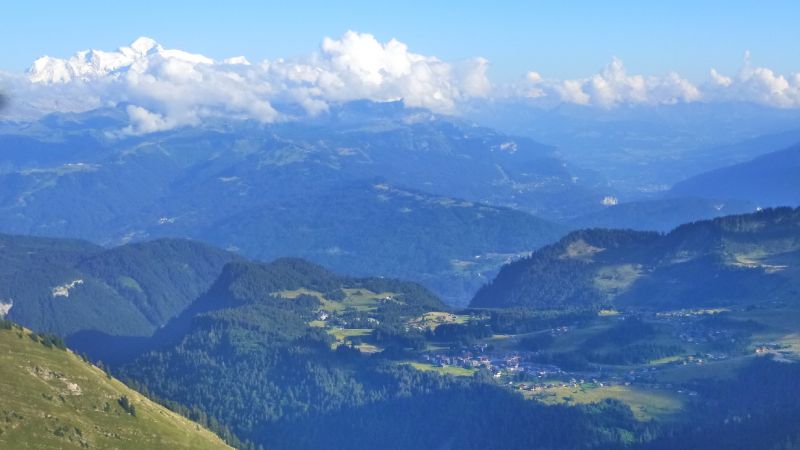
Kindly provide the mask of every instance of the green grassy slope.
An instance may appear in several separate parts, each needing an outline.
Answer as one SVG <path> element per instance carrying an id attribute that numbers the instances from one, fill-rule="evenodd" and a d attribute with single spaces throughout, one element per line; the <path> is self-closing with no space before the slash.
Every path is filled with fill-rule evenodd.
<path id="1" fill-rule="evenodd" d="M 229 448 L 213 433 L 151 401 L 117 380 L 109 377 L 100 369 L 85 362 L 70 351 L 44 345 L 28 330 L 15 326 L 11 329 L 0 329 L 0 448 L 27 449 L 57 448 L 62 449 L 98 448 L 115 449 L 218 449 Z M 124 409 L 119 401 L 125 396 L 135 408 L 135 416 Z"/>

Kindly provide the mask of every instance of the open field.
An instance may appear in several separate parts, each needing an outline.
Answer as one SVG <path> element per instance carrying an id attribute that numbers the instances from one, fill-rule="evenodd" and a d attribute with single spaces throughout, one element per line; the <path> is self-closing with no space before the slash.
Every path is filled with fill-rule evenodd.
<path id="1" fill-rule="evenodd" d="M 312 296 L 318 298 L 322 304 L 322 309 L 331 312 L 339 312 L 351 308 L 357 311 L 367 312 L 375 310 L 381 300 L 389 298 L 394 299 L 397 293 L 389 292 L 376 293 L 366 289 L 341 289 L 347 296 L 341 300 L 328 300 L 322 292 L 302 288 L 300 289 L 279 291 L 272 294 L 287 299 L 294 299 L 302 295 Z"/>
<path id="2" fill-rule="evenodd" d="M 667 364 L 680 361 L 683 359 L 683 356 L 679 356 L 675 355 L 677 356 L 672 356 L 660 358 L 659 359 L 651 360 L 648 365 L 653 365 L 655 366 L 660 365 Z"/>
<path id="3" fill-rule="evenodd" d="M 472 376 L 476 371 L 476 369 L 471 369 L 454 366 L 446 366 L 440 367 L 425 363 L 411 362 L 408 364 L 418 370 L 436 372 L 442 375 L 465 376 Z"/>
<path id="4" fill-rule="evenodd" d="M 325 299 L 323 293 L 316 291 L 303 288 L 292 290 L 285 290 L 273 293 L 276 296 L 288 299 L 294 299 L 302 295 L 316 297 L 321 300 Z"/>
<path id="5" fill-rule="evenodd" d="M 564 387 L 555 387 L 536 392 L 524 391 L 525 396 L 547 404 L 559 404 L 563 403 L 576 404 L 584 404 L 597 402 L 607 399 L 619 400 L 629 406 L 637 420 L 645 421 L 654 420 L 664 420 L 675 416 L 682 409 L 682 401 L 673 394 L 654 390 L 648 390 L 641 388 L 629 386 L 596 386 L 592 384 L 586 384 L 575 387 L 570 386 Z"/>
<path id="6" fill-rule="evenodd" d="M 350 341 L 350 338 L 357 337 L 363 337 L 368 336 L 372 333 L 373 329 L 348 329 L 335 328 L 327 330 L 328 334 L 332 335 L 337 341 L 333 344 L 334 349 L 337 346 Z"/>
<path id="7" fill-rule="evenodd" d="M 693 380 L 706 379 L 732 379 L 736 375 L 736 371 L 748 363 L 751 359 L 757 357 L 748 355 L 728 359 L 720 361 L 710 361 L 703 364 L 696 364 L 678 365 L 661 370 L 657 375 L 657 379 L 662 382 L 675 383 L 685 383 Z"/>
<path id="8" fill-rule="evenodd" d="M 458 315 L 446 312 L 434 311 L 436 312 L 430 312 L 409 321 L 409 325 L 423 329 L 435 330 L 439 325 L 446 324 L 465 324 L 470 320 L 470 316 L 466 315 Z"/>

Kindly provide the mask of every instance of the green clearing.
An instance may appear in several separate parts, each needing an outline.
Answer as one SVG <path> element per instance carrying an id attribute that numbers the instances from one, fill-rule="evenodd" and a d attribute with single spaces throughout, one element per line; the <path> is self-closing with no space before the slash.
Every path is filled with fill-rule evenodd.
<path id="1" fill-rule="evenodd" d="M 311 290 L 303 288 L 292 290 L 285 290 L 276 292 L 273 294 L 281 298 L 290 299 L 295 299 L 302 295 L 316 297 L 321 300 L 325 300 L 324 294 L 318 291 Z"/>
<path id="2" fill-rule="evenodd" d="M 427 341 L 425 343 L 425 351 L 431 352 L 446 351 L 450 349 L 450 343 L 443 343 Z"/>
<path id="3" fill-rule="evenodd" d="M 501 266 L 511 261 L 528 256 L 531 252 L 520 252 L 516 253 L 488 253 L 477 255 L 470 259 L 450 259 L 450 267 L 452 271 L 458 274 L 463 275 L 477 274 L 492 271 Z"/>
<path id="4" fill-rule="evenodd" d="M 680 356 L 676 355 L 674 356 L 670 356 L 649 361 L 649 365 L 660 365 L 667 364 L 680 361 L 684 359 L 684 356 Z"/>
<path id="5" fill-rule="evenodd" d="M 375 310 L 382 299 L 393 299 L 390 301 L 399 301 L 395 299 L 397 294 L 393 292 L 386 292 L 376 293 L 366 289 L 358 289 L 346 288 L 341 290 L 345 292 L 346 297 L 341 303 L 347 308 L 352 308 L 358 311 L 370 311 Z"/>
<path id="6" fill-rule="evenodd" d="M 732 319 L 745 320 L 751 320 L 761 324 L 768 328 L 768 332 L 789 334 L 796 331 L 800 320 L 800 308 L 792 307 L 787 308 L 757 309 L 746 311 L 734 311 L 730 312 L 728 317 Z"/>
<path id="7" fill-rule="evenodd" d="M 362 343 L 355 346 L 357 349 L 363 353 L 378 353 L 384 350 L 380 347 L 372 344 L 364 343 Z"/>
<path id="8" fill-rule="evenodd" d="M 329 312 L 340 312 L 349 308 L 361 312 L 365 312 L 374 311 L 382 299 L 391 298 L 394 302 L 397 294 L 393 292 L 388 292 L 376 293 L 366 289 L 349 288 L 341 289 L 347 296 L 340 301 L 328 300 L 323 293 L 318 291 L 301 288 L 293 290 L 285 290 L 272 293 L 279 297 L 287 299 L 294 299 L 302 295 L 312 296 L 318 298 L 322 304 L 322 309 Z"/>
<path id="9" fill-rule="evenodd" d="M 798 324 L 800 324 L 800 308 L 791 307 L 787 308 L 781 308 L 745 311 L 736 311 L 729 313 L 729 318 L 745 321 L 754 321 L 765 328 L 756 332 L 751 336 L 750 343 L 754 346 L 760 343 L 774 343 L 782 346 L 781 353 L 792 358 L 800 358 L 800 335 L 797 331 Z"/>
<path id="10" fill-rule="evenodd" d="M 423 329 L 435 330 L 439 325 L 446 324 L 465 324 L 470 320 L 470 316 L 466 315 L 458 315 L 446 312 L 436 311 L 434 312 L 429 312 L 422 315 L 409 321 L 409 325 Z"/>
<path id="11" fill-rule="evenodd" d="M 346 298 L 339 301 L 328 300 L 322 292 L 301 288 L 299 289 L 274 292 L 273 295 L 287 299 L 295 299 L 302 295 L 315 297 L 321 301 L 321 310 L 331 313 L 338 313 L 348 310 L 365 313 L 375 311 L 382 301 L 389 301 L 400 302 L 395 298 L 396 294 L 392 292 L 386 292 L 376 293 L 370 290 L 361 288 L 342 288 Z M 351 338 L 370 336 L 373 330 L 365 328 L 359 329 L 333 328 L 330 323 L 322 320 L 313 320 L 307 323 L 310 327 L 326 329 L 327 333 L 334 337 L 335 341 L 330 347 L 335 348 L 343 344 L 354 344 Z M 376 353 L 382 351 L 381 347 L 371 344 L 362 342 L 354 345 L 363 353 Z"/>
<path id="12" fill-rule="evenodd" d="M 519 338 L 524 335 L 503 334 L 493 334 L 492 336 L 478 340 L 478 342 L 492 346 L 496 350 L 506 350 L 511 351 L 516 350 L 519 343 Z"/>
<path id="13" fill-rule="evenodd" d="M 354 337 L 358 337 L 371 335 L 372 329 L 345 329 L 337 328 L 328 330 L 329 335 L 330 334 L 339 341 L 343 341 L 349 338 Z"/>
<path id="14" fill-rule="evenodd" d="M 358 337 L 363 337 L 370 336 L 373 330 L 371 329 L 351 329 L 333 328 L 326 331 L 335 338 L 335 342 L 330 346 L 334 349 L 341 345 L 350 343 L 352 344 L 351 338 Z M 365 343 L 360 343 L 355 346 L 364 353 L 375 353 L 381 351 L 382 349 L 374 345 Z"/>
<path id="15" fill-rule="evenodd" d="M 551 347 L 552 352 L 564 352 L 577 351 L 582 344 L 603 332 L 607 330 L 613 325 L 612 321 L 613 317 L 602 317 L 595 321 L 590 325 L 580 328 L 571 329 L 565 333 L 556 336 Z"/>
<path id="16" fill-rule="evenodd" d="M 642 268 L 632 264 L 623 264 L 621 265 L 605 267 L 600 269 L 593 280 L 593 284 L 596 289 L 611 298 L 625 291 L 641 276 Z"/>
<path id="17" fill-rule="evenodd" d="M 719 361 L 709 361 L 702 364 L 689 362 L 685 365 L 679 365 L 672 367 L 665 368 L 657 373 L 657 379 L 662 382 L 676 383 L 680 384 L 690 382 L 694 380 L 711 379 L 733 379 L 737 371 L 751 361 L 755 356 L 748 355 Z"/>
<path id="18" fill-rule="evenodd" d="M 142 288 L 138 282 L 134 279 L 128 276 L 119 276 L 117 279 L 120 284 L 125 287 L 140 293 L 144 292 Z"/>
<path id="19" fill-rule="evenodd" d="M 427 371 L 439 373 L 441 375 L 464 376 L 472 376 L 476 371 L 476 369 L 453 366 L 435 366 L 431 364 L 416 362 L 409 362 L 408 364 L 414 368 L 421 371 Z"/>
<path id="20" fill-rule="evenodd" d="M 668 420 L 681 411 L 683 404 L 681 400 L 675 396 L 662 391 L 652 390 L 629 386 L 598 386 L 585 384 L 577 387 L 569 386 L 565 387 L 556 387 L 537 392 L 523 391 L 526 398 L 531 398 L 547 404 L 585 404 L 598 402 L 608 399 L 614 399 L 622 402 L 630 407 L 636 419 L 641 421 L 658 420 Z"/>
<path id="21" fill-rule="evenodd" d="M 42 448 L 76 449 L 83 448 L 148 449 L 218 449 L 229 448 L 213 433 L 151 401 L 68 351 L 47 347 L 31 339 L 29 330 L 16 329 L 0 331 L 0 447 L 9 449 Z M 135 416 L 123 409 L 119 401 L 124 395 L 135 408 Z"/>

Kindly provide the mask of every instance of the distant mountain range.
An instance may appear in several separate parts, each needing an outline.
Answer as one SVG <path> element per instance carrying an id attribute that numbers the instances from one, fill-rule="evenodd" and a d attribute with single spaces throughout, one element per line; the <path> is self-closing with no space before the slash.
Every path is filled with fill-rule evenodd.
<path id="1" fill-rule="evenodd" d="M 590 213 L 573 219 L 569 223 L 574 229 L 595 228 L 621 228 L 667 232 L 682 224 L 699 220 L 711 219 L 720 216 L 752 212 L 756 210 L 755 204 L 741 200 L 719 200 L 689 196 L 672 197 L 626 202 L 608 206 L 601 211 Z"/>
<path id="2" fill-rule="evenodd" d="M 480 123 L 506 133 L 527 137 L 556 146 L 566 161 L 598 171 L 623 198 L 636 199 L 664 190 L 685 178 L 724 166 L 740 163 L 764 154 L 782 149 L 800 141 L 800 113 L 796 108 L 777 109 L 751 103 L 679 103 L 672 105 L 631 105 L 605 109 L 565 104 L 544 108 L 513 100 L 476 105 L 467 115 Z"/>
<path id="3" fill-rule="evenodd" d="M 464 306 L 474 291 L 493 277 L 499 266 L 560 238 L 570 229 L 601 227 L 667 231 L 685 222 L 754 211 L 758 207 L 798 204 L 795 150 L 787 149 L 738 166 L 714 170 L 679 183 L 666 193 L 624 194 L 597 173 L 609 171 L 608 160 L 590 170 L 566 162 L 563 152 L 531 140 L 502 134 L 470 123 L 393 103 L 360 102 L 345 103 L 314 119 L 266 126 L 249 122 L 222 122 L 142 136 L 120 135 L 126 119 L 123 109 L 103 109 L 81 114 L 55 114 L 34 123 L 0 123 L 0 183 L 5 187 L 0 194 L 0 232 L 81 238 L 106 246 L 163 237 L 195 238 L 251 258 L 267 260 L 288 256 L 303 257 L 344 273 L 405 278 L 422 282 L 451 304 Z M 672 156 L 663 149 L 653 149 L 653 158 L 675 159 L 676 173 L 687 174 L 758 155 L 794 139 L 797 133 L 787 132 Z M 688 125 L 678 109 L 664 108 L 665 117 L 648 116 L 646 130 L 662 119 L 676 130 Z M 609 117 L 627 123 L 636 117 L 635 111 L 616 111 Z M 551 113 L 586 118 L 580 109 Z M 637 165 L 645 155 L 636 153 L 629 162 Z M 690 111 L 700 117 L 711 111 Z M 594 165 L 587 155 L 584 166 Z"/>
<path id="4" fill-rule="evenodd" d="M 105 245 L 163 236 L 196 238 L 264 260 L 289 255 L 305 257 L 349 274 L 399 276 L 424 282 L 452 303 L 465 302 L 470 292 L 489 278 L 503 261 L 559 238 L 565 228 L 528 214 L 540 213 L 552 218 L 600 207 L 601 196 L 594 191 L 595 185 L 576 178 L 552 148 L 397 104 L 352 103 L 344 106 L 315 121 L 264 126 L 245 122 L 223 123 L 205 128 L 185 129 L 139 137 L 114 136 L 124 122 L 119 110 L 101 110 L 79 115 L 54 115 L 29 125 L 2 124 L 0 131 L 8 144 L 0 158 L 1 210 L 0 232 L 76 237 Z"/>
<path id="5" fill-rule="evenodd" d="M 670 309 L 707 307 L 775 301 L 782 302 L 795 300 L 800 289 L 800 209 L 778 208 L 746 215 L 730 216 L 683 225 L 666 234 L 620 230 L 581 230 L 570 234 L 557 243 L 535 252 L 529 257 L 504 266 L 496 278 L 477 292 L 471 303 L 472 307 L 502 307 L 523 306 L 540 308 L 601 307 L 621 306 L 654 309 Z"/>
<path id="6" fill-rule="evenodd" d="M 713 170 L 690 178 L 676 184 L 670 191 L 670 195 L 677 196 L 693 195 L 707 198 L 736 199 L 747 201 L 762 207 L 779 206 L 800 206 L 800 143 L 779 151 L 769 153 L 746 162 Z"/>
<path id="7" fill-rule="evenodd" d="M 573 227 L 580 228 L 600 227 L 607 228 L 631 228 L 641 230 L 667 231 L 683 223 L 727 215 L 751 212 L 759 208 L 800 205 L 800 143 L 800 132 L 788 132 L 754 139 L 708 151 L 706 157 L 710 159 L 719 153 L 724 153 L 729 160 L 745 159 L 743 162 L 718 168 L 692 176 L 676 184 L 669 190 L 653 198 L 619 203 L 578 217 L 569 222 Z M 787 141 L 796 144 L 749 159 L 748 155 L 757 154 L 765 148 L 783 146 Z"/>

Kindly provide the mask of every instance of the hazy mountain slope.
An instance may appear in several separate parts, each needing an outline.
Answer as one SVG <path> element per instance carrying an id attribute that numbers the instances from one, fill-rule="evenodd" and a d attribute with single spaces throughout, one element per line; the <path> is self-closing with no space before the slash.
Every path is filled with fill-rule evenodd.
<path id="1" fill-rule="evenodd" d="M 219 449 L 230 448 L 211 432 L 151 401 L 78 357 L 70 351 L 55 347 L 46 340 L 25 329 L 0 320 L 0 418 L 0 447 L 12 449 L 43 448 L 76 449 L 86 448 L 151 449 Z"/>
<path id="2" fill-rule="evenodd" d="M 147 335 L 182 310 L 215 280 L 225 263 L 236 259 L 235 255 L 198 243 L 188 241 L 162 240 L 124 246 L 108 250 L 80 241 L 0 235 L 0 304 L 4 306 L 0 313 L 17 322 L 37 330 L 50 332 L 65 336 L 80 330 L 93 329 L 117 335 Z"/>
<path id="3" fill-rule="evenodd" d="M 795 144 L 800 138 L 800 131 L 791 131 L 777 134 L 762 136 L 723 146 L 696 150 L 690 158 L 707 170 L 677 183 L 670 191 L 658 196 L 637 201 L 628 201 L 580 216 L 569 222 L 577 228 L 628 228 L 646 230 L 668 231 L 682 223 L 754 211 L 757 207 L 780 206 L 797 206 L 800 202 L 800 161 Z"/>
<path id="4" fill-rule="evenodd" d="M 669 193 L 673 195 L 689 195 L 710 198 L 725 198 L 746 200 L 763 207 L 774 206 L 795 206 L 800 204 L 800 144 L 788 148 L 761 156 L 748 162 L 714 170 L 688 179 L 676 184 Z"/>
<path id="5" fill-rule="evenodd" d="M 792 130 L 760 135 L 735 142 L 713 147 L 700 149 L 695 152 L 695 158 L 702 162 L 703 169 L 702 173 L 719 168 L 747 162 L 755 158 L 793 146 L 800 141 L 800 129 L 790 129 Z"/>
<path id="6" fill-rule="evenodd" d="M 553 241 L 563 234 L 562 227 L 518 211 L 402 189 L 386 183 L 377 181 L 350 185 L 333 192 L 309 194 L 302 199 L 293 198 L 245 211 L 211 224 L 173 224 L 162 226 L 164 230 L 176 229 L 179 234 L 188 233 L 226 248 L 235 248 L 258 259 L 268 260 L 284 256 L 303 257 L 347 273 L 364 276 L 379 275 L 409 279 L 423 282 L 451 303 L 464 302 L 479 286 L 490 278 L 499 265 L 520 253 Z"/>
<path id="7" fill-rule="evenodd" d="M 722 201 L 692 197 L 679 197 L 677 198 L 659 198 L 621 203 L 606 207 L 602 210 L 581 216 L 569 222 L 575 229 L 586 228 L 617 228 L 658 231 L 666 232 L 682 224 L 694 221 L 711 219 L 719 216 L 751 212 L 756 209 L 755 204 L 739 200 L 732 200 Z"/>
<path id="8" fill-rule="evenodd" d="M 537 307 L 604 306 L 622 305 L 651 308 L 679 308 L 773 301 L 795 301 L 800 288 L 800 209 L 782 208 L 766 210 L 748 215 L 731 216 L 684 225 L 665 235 L 623 230 L 584 230 L 572 233 L 556 244 L 537 251 L 530 257 L 505 266 L 493 281 L 478 291 L 471 304 L 476 307 L 532 306 Z"/>
<path id="9" fill-rule="evenodd" d="M 800 139 L 790 140 L 797 131 L 800 114 L 797 109 L 770 107 L 753 103 L 733 102 L 712 103 L 700 102 L 659 105 L 629 105 L 605 109 L 582 105 L 560 104 L 549 107 L 538 107 L 524 102 L 512 101 L 479 104 L 467 115 L 483 124 L 510 134 L 524 136 L 558 146 L 561 155 L 570 163 L 593 169 L 604 175 L 613 189 L 621 192 L 626 199 L 635 199 L 665 190 L 686 177 L 747 160 L 768 152 L 778 150 Z"/>
<path id="10" fill-rule="evenodd" d="M 42 140 L 49 129 L 59 134 L 62 145 L 91 138 L 100 147 L 91 152 L 77 152 L 73 161 L 0 174 L 0 184 L 9 188 L 0 193 L 0 230 L 41 235 L 78 237 L 109 245 L 156 237 L 190 237 L 237 250 L 248 257 L 267 259 L 284 256 L 302 256 L 343 272 L 403 277 L 423 282 L 452 303 L 463 303 L 504 261 L 559 238 L 564 230 L 550 222 L 506 207 L 542 212 L 555 217 L 601 205 L 591 186 L 577 180 L 552 148 L 421 111 L 368 104 L 346 105 L 315 121 L 264 126 L 247 123 L 223 123 L 203 128 L 186 128 L 146 136 L 115 139 L 95 137 L 97 130 L 81 128 L 80 117 L 38 125 L 28 138 Z M 85 120 L 95 125 L 100 111 Z"/>
<path id="11" fill-rule="evenodd" d="M 15 171 L 34 171 L 43 167 L 59 166 L 85 158 L 97 158 L 97 151 L 102 151 L 102 145 L 90 136 L 82 136 L 67 140 L 56 140 L 39 139 L 29 136 L 13 134 L 0 134 L 0 149 L 2 149 L 2 162 L 0 166 L 0 174 Z"/>

